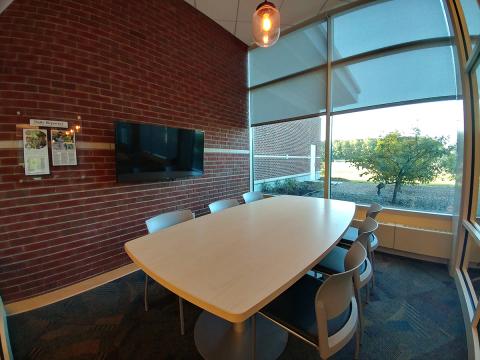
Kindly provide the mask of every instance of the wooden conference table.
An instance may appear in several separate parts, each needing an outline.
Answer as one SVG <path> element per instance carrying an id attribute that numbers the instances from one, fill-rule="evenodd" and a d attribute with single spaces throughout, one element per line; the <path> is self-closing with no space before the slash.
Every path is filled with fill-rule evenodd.
<path id="1" fill-rule="evenodd" d="M 194 333 L 196 346 L 202 356 L 208 359 L 239 359 L 252 358 L 252 340 L 256 339 L 256 359 L 279 357 L 285 347 L 288 337 L 286 332 L 262 317 L 257 317 L 255 334 L 251 334 L 250 318 L 305 274 L 336 245 L 352 221 L 355 210 L 355 203 L 307 197 L 278 196 L 227 209 L 221 212 L 194 219 L 126 243 L 125 248 L 127 253 L 138 266 L 156 281 L 177 295 L 205 310 L 197 320 Z"/>

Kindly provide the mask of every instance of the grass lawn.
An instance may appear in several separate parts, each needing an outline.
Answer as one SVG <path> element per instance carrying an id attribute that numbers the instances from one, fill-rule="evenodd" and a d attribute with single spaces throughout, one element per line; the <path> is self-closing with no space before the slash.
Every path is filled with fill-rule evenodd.
<path id="1" fill-rule="evenodd" d="M 402 186 L 401 192 L 397 196 L 397 203 L 392 205 L 391 200 L 393 193 L 393 185 L 387 185 L 381 192 L 380 196 L 377 195 L 376 183 L 356 181 L 332 181 L 331 194 L 334 199 L 353 201 L 360 204 L 368 204 L 372 202 L 377 202 L 387 207 L 402 208 L 412 210 L 429 211 L 443 213 L 452 213 L 453 209 L 454 195 L 454 185 L 450 184 L 407 185 Z"/>
<path id="2" fill-rule="evenodd" d="M 377 202 L 387 207 L 441 213 L 452 213 L 455 188 L 453 184 L 446 184 L 404 185 L 401 190 L 397 195 L 397 202 L 394 204 L 391 203 L 393 192 L 393 185 L 387 185 L 381 191 L 380 197 L 377 193 L 376 183 L 364 181 L 355 181 L 337 178 L 332 180 L 331 193 L 333 199 L 352 201 L 358 204 L 369 204 L 373 202 Z M 287 194 L 318 197 L 323 197 L 323 181 L 311 182 L 307 181 L 303 182 L 292 180 L 285 182 L 272 183 L 262 189 L 257 189 L 267 193 L 276 194 Z"/>

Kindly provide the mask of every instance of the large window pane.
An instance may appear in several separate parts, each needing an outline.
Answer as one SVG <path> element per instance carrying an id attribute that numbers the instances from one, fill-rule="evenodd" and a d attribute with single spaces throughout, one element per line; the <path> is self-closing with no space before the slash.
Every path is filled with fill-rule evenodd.
<path id="1" fill-rule="evenodd" d="M 480 100 L 480 60 L 477 60 L 475 74 L 477 82 L 477 100 Z M 479 189 L 479 194 L 477 202 L 476 221 L 479 227 L 480 225 L 480 187 Z M 480 103 L 476 103 L 479 104 L 476 106 L 478 106 L 476 110 L 477 114 L 480 114 Z M 477 147 L 480 147 L 480 144 L 476 144 Z M 475 159 L 475 161 L 479 162 L 479 159 Z M 480 185 L 480 178 L 479 180 L 479 187 Z M 480 176 L 480 174 L 477 174 L 477 176 Z M 477 154 L 479 153 L 477 150 Z"/>
<path id="2" fill-rule="evenodd" d="M 323 197 L 323 189 L 325 129 L 325 121 L 324 117 L 260 126 L 253 128 L 254 175 L 254 186 L 255 190 L 273 194 L 287 194 L 307 196 Z"/>
<path id="3" fill-rule="evenodd" d="M 477 0 L 461 0 L 460 2 L 464 13 L 465 19 L 467 23 L 468 31 L 471 37 L 472 45 L 474 48 L 478 44 L 479 40 L 480 32 L 480 5 Z"/>
<path id="4" fill-rule="evenodd" d="M 267 48 L 258 48 L 254 49 L 249 52 L 249 85 L 250 87 L 260 84 L 288 75 L 318 66 L 326 63 L 327 49 L 327 37 L 326 22 L 311 25 L 291 33 L 280 38 L 278 42 L 274 46 Z"/>
<path id="5" fill-rule="evenodd" d="M 320 113 L 325 111 L 325 103 L 326 81 L 324 71 L 316 71 L 258 88 L 250 91 L 250 120 L 252 125 L 270 121 L 279 120 L 295 117 Z"/>
<path id="6" fill-rule="evenodd" d="M 419 40 L 449 36 L 442 0 L 390 0 L 392 1 L 375 2 L 371 5 L 342 14 L 333 18 L 334 32 L 334 52 L 333 56 L 335 60 L 388 46 Z"/>
<path id="7" fill-rule="evenodd" d="M 428 99 L 438 97 L 451 97 L 457 95 L 457 82 L 453 51 L 450 46 L 428 48 L 394 54 L 347 65 L 334 66 L 332 85 L 333 93 L 333 110 L 338 111 L 401 102 Z"/>
<path id="8" fill-rule="evenodd" d="M 388 207 L 443 213 L 451 213 L 453 208 L 457 124 L 463 117 L 462 102 L 454 100 L 392 107 L 338 115 L 332 118 L 332 142 L 333 152 L 331 191 L 332 198 L 353 201 L 360 204 L 368 204 L 378 202 Z"/>

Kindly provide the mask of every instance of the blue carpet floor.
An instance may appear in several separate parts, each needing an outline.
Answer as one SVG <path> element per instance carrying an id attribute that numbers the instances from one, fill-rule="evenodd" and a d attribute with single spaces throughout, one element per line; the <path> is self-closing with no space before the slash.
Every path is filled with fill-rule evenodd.
<path id="1" fill-rule="evenodd" d="M 186 335 L 182 337 L 179 333 L 177 298 L 156 284 L 151 287 L 149 312 L 145 312 L 143 306 L 143 273 L 137 272 L 128 276 L 67 300 L 27 313 L 9 317 L 9 326 L 15 359 L 103 359 L 200 359 L 193 341 L 193 327 L 201 310 L 190 304 L 185 304 Z M 467 359 L 467 353 L 461 309 L 453 279 L 448 277 L 447 266 L 412 260 L 384 254 L 377 254 L 377 285 L 372 295 L 370 303 L 365 307 L 366 325 L 360 359 Z M 290 335 L 288 345 L 280 359 L 319 359 L 316 350 Z M 354 345 L 353 340 L 347 347 L 335 355 L 332 359 L 353 359 Z"/>

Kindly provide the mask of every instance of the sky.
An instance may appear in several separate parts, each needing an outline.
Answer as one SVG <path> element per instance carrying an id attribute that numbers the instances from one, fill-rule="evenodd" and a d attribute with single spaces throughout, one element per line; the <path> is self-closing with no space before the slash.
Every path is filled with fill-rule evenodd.
<path id="1" fill-rule="evenodd" d="M 434 137 L 444 136 L 448 138 L 448 143 L 452 144 L 456 144 L 457 130 L 458 125 L 463 123 L 463 102 L 460 100 L 450 100 L 399 106 L 385 108 L 351 113 L 333 116 L 332 127 L 332 140 L 346 140 L 372 138 L 383 136 L 391 132 L 396 130 L 405 135 L 412 135 L 414 128 L 419 128 L 422 134 Z M 326 134 L 323 130 L 321 134 Z"/>

